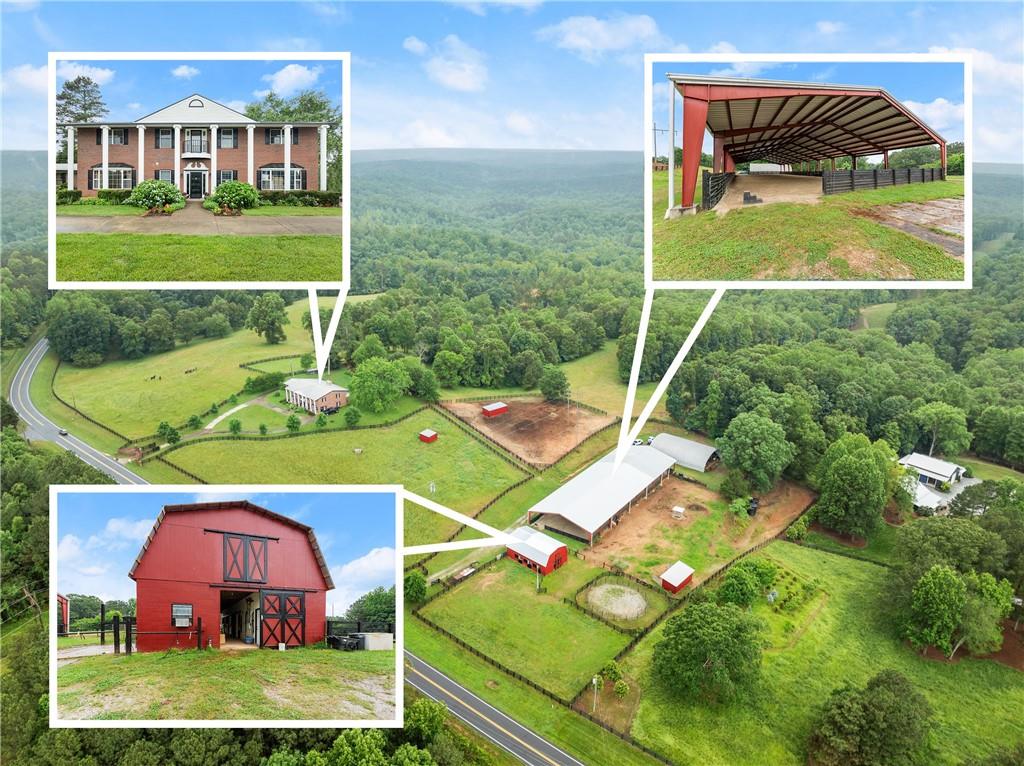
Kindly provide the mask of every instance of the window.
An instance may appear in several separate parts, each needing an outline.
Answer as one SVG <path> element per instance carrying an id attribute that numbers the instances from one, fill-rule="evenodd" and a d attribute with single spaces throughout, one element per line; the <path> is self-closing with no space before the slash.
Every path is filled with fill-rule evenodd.
<path id="1" fill-rule="evenodd" d="M 265 582 L 267 567 L 267 538 L 235 533 L 225 533 L 223 557 L 225 581 Z"/>
<path id="2" fill-rule="evenodd" d="M 193 606 L 190 604 L 171 604 L 171 623 L 172 627 L 191 627 L 193 618 Z"/>
<path id="3" fill-rule="evenodd" d="M 200 108 L 204 107 L 204 103 L 201 99 L 195 98 L 188 103 L 189 108 Z"/>
<path id="4" fill-rule="evenodd" d="M 111 128 L 108 132 L 109 145 L 122 145 L 126 144 L 126 132 L 124 128 Z"/>
<path id="5" fill-rule="evenodd" d="M 263 168 L 260 172 L 260 189 L 265 190 L 284 190 L 284 168 Z M 290 189 L 295 190 L 303 189 L 305 185 L 305 170 L 297 167 L 292 167 Z"/>
<path id="6" fill-rule="evenodd" d="M 232 128 L 220 129 L 218 146 L 222 149 L 235 148 L 235 139 L 236 129 Z"/>
<path id="7" fill-rule="evenodd" d="M 157 144 L 156 148 L 173 148 L 173 130 L 170 128 L 159 128 L 157 131 Z"/>
<path id="8" fill-rule="evenodd" d="M 169 169 L 164 170 L 156 170 L 156 179 L 162 181 L 173 183 L 173 171 Z"/>
<path id="9" fill-rule="evenodd" d="M 271 144 L 284 144 L 284 132 L 283 128 L 267 128 L 266 143 Z"/>
<path id="10" fill-rule="evenodd" d="M 120 168 L 110 167 L 108 170 L 108 188 L 113 189 L 132 189 L 133 170 L 130 168 Z M 97 190 L 104 188 L 102 184 L 102 167 L 92 169 L 92 188 Z"/>
<path id="11" fill-rule="evenodd" d="M 218 178 L 217 180 L 218 184 L 226 182 L 235 180 L 237 176 L 237 171 L 231 170 L 218 170 Z"/>

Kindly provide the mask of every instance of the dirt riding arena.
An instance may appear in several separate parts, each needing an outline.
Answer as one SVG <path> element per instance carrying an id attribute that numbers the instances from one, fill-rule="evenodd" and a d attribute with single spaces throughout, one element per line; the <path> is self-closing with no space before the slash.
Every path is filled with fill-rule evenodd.
<path id="1" fill-rule="evenodd" d="M 699 545 L 711 560 L 721 559 L 722 564 L 735 555 L 779 534 L 809 506 L 814 497 L 812 491 L 784 480 L 768 493 L 759 496 L 760 506 L 756 514 L 737 535 L 731 528 L 734 523 L 728 511 L 723 512 L 721 523 L 712 530 L 706 528 L 713 512 L 708 506 L 713 502 L 727 502 L 723 497 L 702 485 L 672 477 L 648 497 L 637 502 L 615 527 L 605 532 L 593 548 L 584 554 L 588 562 L 611 565 L 628 561 L 633 574 L 640 575 L 645 566 L 637 564 L 653 557 L 664 557 L 665 561 L 651 567 L 651 571 L 660 569 L 673 561 L 698 539 L 708 541 Z M 716 563 L 704 572 L 699 567 L 694 579 L 698 583 L 719 567 Z M 672 510 L 677 505 L 686 509 L 682 519 L 673 518 Z M 651 551 L 651 543 L 656 543 L 661 550 L 657 554 Z M 699 523 L 702 527 L 687 534 L 687 529 Z"/>
<path id="2" fill-rule="evenodd" d="M 596 413 L 572 404 L 550 403 L 537 398 L 507 400 L 509 409 L 507 413 L 490 418 L 482 416 L 481 407 L 488 402 L 456 402 L 444 404 L 445 408 L 467 423 L 528 463 L 538 467 L 544 467 L 555 462 L 593 433 L 614 422 L 614 417 Z"/>

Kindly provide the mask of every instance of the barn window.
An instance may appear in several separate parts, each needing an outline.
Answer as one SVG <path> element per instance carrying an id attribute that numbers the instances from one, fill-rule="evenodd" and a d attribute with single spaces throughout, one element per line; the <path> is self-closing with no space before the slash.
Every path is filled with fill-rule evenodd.
<path id="1" fill-rule="evenodd" d="M 267 538 L 263 537 L 232 533 L 224 533 L 224 581 L 259 582 L 267 582 Z"/>
<path id="2" fill-rule="evenodd" d="M 172 627 L 191 627 L 193 616 L 193 606 L 190 604 L 171 604 L 171 621 Z"/>

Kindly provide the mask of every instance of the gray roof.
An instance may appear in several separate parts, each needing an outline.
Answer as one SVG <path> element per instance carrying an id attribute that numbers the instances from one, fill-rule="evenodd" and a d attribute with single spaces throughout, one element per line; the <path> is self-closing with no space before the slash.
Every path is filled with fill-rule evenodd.
<path id="1" fill-rule="evenodd" d="M 292 378 L 285 381 L 285 387 L 300 394 L 301 395 L 316 400 L 330 393 L 339 391 L 344 392 L 348 390 L 331 382 L 327 381 L 309 378 Z"/>
<path id="2" fill-rule="evenodd" d="M 900 464 L 937 480 L 951 482 L 957 473 L 963 474 L 966 470 L 963 466 L 919 453 L 912 453 L 898 460 Z"/>
<path id="3" fill-rule="evenodd" d="M 531 508 L 528 514 L 548 514 L 561 517 L 591 534 L 603 527 L 610 519 L 674 464 L 673 458 L 658 450 L 648 446 L 630 446 L 618 471 L 614 470 L 614 451 L 594 463 Z"/>
<path id="4" fill-rule="evenodd" d="M 511 533 L 512 540 L 506 545 L 509 549 L 537 563 L 547 565 L 551 555 L 560 548 L 564 547 L 563 543 L 552 537 L 529 527 L 520 527 Z"/>
<path id="5" fill-rule="evenodd" d="M 680 465 L 704 473 L 707 462 L 717 453 L 716 447 L 670 434 L 664 433 L 656 435 L 651 446 L 671 457 Z"/>

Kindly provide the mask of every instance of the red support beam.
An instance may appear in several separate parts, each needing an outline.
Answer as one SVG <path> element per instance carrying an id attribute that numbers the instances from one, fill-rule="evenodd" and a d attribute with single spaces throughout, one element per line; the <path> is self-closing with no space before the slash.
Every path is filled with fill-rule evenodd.
<path id="1" fill-rule="evenodd" d="M 730 173 L 735 171 L 735 162 L 731 154 L 727 150 L 724 153 L 724 172 Z"/>
<path id="2" fill-rule="evenodd" d="M 684 94 L 683 101 L 682 176 L 682 196 L 681 205 L 684 210 L 692 209 L 694 205 L 695 189 L 700 166 L 701 152 L 708 109 L 708 100 Z"/>
<path id="3" fill-rule="evenodd" d="M 947 170 L 947 146 L 945 142 L 940 142 L 939 146 L 940 150 L 940 164 L 942 171 L 944 178 Z"/>
<path id="4" fill-rule="evenodd" d="M 719 134 L 714 137 L 713 162 L 712 172 L 717 173 L 725 172 L 724 168 L 725 164 L 725 138 Z"/>
<path id="5" fill-rule="evenodd" d="M 883 154 L 883 168 L 888 170 L 889 166 L 889 153 L 886 149 Z"/>

